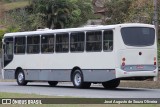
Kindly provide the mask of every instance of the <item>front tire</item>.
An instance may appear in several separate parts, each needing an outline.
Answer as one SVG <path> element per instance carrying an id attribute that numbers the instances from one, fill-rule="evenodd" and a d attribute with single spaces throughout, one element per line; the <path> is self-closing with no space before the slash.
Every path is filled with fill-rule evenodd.
<path id="1" fill-rule="evenodd" d="M 113 89 L 118 87 L 120 83 L 120 80 L 118 79 L 114 79 L 116 80 L 113 80 L 105 82 L 102 83 L 103 87 L 107 89 Z"/>
<path id="2" fill-rule="evenodd" d="M 51 87 L 55 87 L 58 83 L 57 81 L 48 81 L 48 83 Z"/>
<path id="3" fill-rule="evenodd" d="M 75 88 L 89 88 L 91 85 L 92 84 L 88 82 L 84 82 L 83 78 L 83 74 L 82 74 L 81 70 L 77 70 L 79 69 L 75 70 L 72 76 L 72 81 Z"/>
<path id="4" fill-rule="evenodd" d="M 16 77 L 18 85 L 23 86 L 27 85 L 28 82 L 25 80 L 25 75 L 22 69 L 20 69 L 19 71 L 18 69 L 17 78 Z"/>

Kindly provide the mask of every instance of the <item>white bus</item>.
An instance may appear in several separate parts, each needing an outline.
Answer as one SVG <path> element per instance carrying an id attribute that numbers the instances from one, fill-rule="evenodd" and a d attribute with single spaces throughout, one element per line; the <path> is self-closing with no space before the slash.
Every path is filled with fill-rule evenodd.
<path id="1" fill-rule="evenodd" d="M 92 83 L 101 83 L 106 88 L 115 88 L 119 86 L 120 80 L 140 80 L 151 79 L 157 78 L 158 74 L 157 57 L 157 44 L 154 26 L 148 24 L 130 23 L 132 24 L 126 24 L 111 25 L 103 26 L 104 25 L 96 26 L 89 26 L 78 28 L 61 29 L 55 30 L 50 30 L 34 31 L 26 32 L 8 33 L 4 35 L 3 42 L 3 60 L 2 64 L 3 66 L 2 73 L 4 79 L 16 79 L 19 86 L 20 85 L 25 85 L 29 82 L 39 81 L 48 82 L 52 86 L 56 86 L 58 82 L 73 82 L 74 87 L 79 88 L 89 88 Z"/>

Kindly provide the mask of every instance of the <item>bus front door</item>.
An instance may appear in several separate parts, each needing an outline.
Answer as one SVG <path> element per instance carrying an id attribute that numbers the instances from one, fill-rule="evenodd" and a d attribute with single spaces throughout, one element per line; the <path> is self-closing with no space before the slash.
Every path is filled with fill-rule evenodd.
<path id="1" fill-rule="evenodd" d="M 10 63 L 13 59 L 13 38 L 5 38 L 3 44 L 3 67 L 4 67 Z"/>

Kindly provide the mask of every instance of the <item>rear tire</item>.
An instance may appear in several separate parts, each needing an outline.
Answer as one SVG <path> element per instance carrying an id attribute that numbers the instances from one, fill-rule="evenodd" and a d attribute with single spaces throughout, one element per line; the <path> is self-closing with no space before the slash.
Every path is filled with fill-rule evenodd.
<path id="1" fill-rule="evenodd" d="M 25 80 L 25 75 L 22 69 L 19 69 L 16 77 L 18 85 L 23 86 L 27 85 L 28 82 Z"/>
<path id="2" fill-rule="evenodd" d="M 105 82 L 102 83 L 103 87 L 107 89 L 113 89 L 118 87 L 120 83 L 120 80 L 118 79 L 114 79 L 116 80 L 113 80 Z"/>
<path id="3" fill-rule="evenodd" d="M 48 81 L 48 83 L 51 87 L 55 87 L 58 83 L 57 81 Z"/>
<path id="4" fill-rule="evenodd" d="M 75 70 L 72 76 L 72 82 L 75 88 L 88 88 L 92 85 L 91 84 L 90 82 L 84 82 L 83 75 L 81 71 L 82 70 L 76 69 L 78 70 Z"/>

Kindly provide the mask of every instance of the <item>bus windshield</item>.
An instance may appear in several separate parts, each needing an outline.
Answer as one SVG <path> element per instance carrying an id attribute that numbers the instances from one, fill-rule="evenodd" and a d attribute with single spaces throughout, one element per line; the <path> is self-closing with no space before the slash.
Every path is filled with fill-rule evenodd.
<path id="1" fill-rule="evenodd" d="M 121 32 L 124 43 L 129 46 L 150 46 L 154 44 L 155 40 L 155 32 L 154 28 L 142 27 L 125 27 L 121 29 Z"/>

